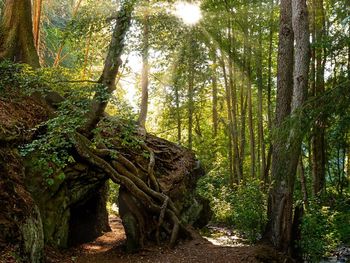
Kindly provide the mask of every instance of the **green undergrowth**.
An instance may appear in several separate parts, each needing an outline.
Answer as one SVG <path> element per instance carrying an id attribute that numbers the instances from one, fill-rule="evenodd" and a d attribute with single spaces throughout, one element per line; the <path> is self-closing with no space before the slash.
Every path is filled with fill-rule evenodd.
<path id="1" fill-rule="evenodd" d="M 0 63 L 0 93 L 4 97 L 12 91 L 28 96 L 39 93 L 44 97 L 49 92 L 56 92 L 66 99 L 58 105 L 54 116 L 34 128 L 37 135 L 31 142 L 20 147 L 21 156 L 33 158 L 33 168 L 39 171 L 45 171 L 42 174 L 48 185 L 52 186 L 65 179 L 64 168 L 75 161 L 71 154 L 71 150 L 73 143 L 71 134 L 77 131 L 86 122 L 85 117 L 91 105 L 91 99 L 97 89 L 104 89 L 101 84 L 90 82 L 80 81 L 73 71 L 62 68 L 43 68 L 35 70 L 29 66 L 24 64 L 14 64 L 6 61 Z M 103 100 L 108 100 L 107 91 L 106 94 L 99 99 Z"/>
<path id="2" fill-rule="evenodd" d="M 308 262 L 319 262 L 322 258 L 330 256 L 340 245 L 348 246 L 350 243 L 350 203 L 348 203 L 349 197 L 336 198 L 334 195 L 334 203 L 330 206 L 323 203 L 319 200 L 310 200 L 308 209 L 306 209 L 302 222 L 301 229 L 301 239 L 298 243 L 303 252 L 303 258 Z"/>
<path id="3" fill-rule="evenodd" d="M 240 232 L 249 242 L 253 243 L 260 239 L 261 235 L 266 223 L 266 196 L 262 189 L 262 183 L 258 180 L 248 179 L 239 185 L 229 186 L 228 180 L 225 180 L 218 171 L 213 171 L 199 181 L 197 190 L 200 195 L 209 200 L 214 213 L 213 221 L 217 224 L 224 224 L 232 227 Z"/>

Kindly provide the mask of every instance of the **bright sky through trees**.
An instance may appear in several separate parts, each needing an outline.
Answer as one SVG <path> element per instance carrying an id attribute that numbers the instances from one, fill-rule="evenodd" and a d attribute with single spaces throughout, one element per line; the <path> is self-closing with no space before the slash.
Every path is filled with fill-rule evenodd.
<path id="1" fill-rule="evenodd" d="M 177 1 L 172 7 L 172 14 L 181 19 L 186 26 L 192 26 L 198 23 L 202 19 L 202 14 L 199 3 L 197 2 L 190 3 L 182 1 Z M 131 105 L 136 108 L 138 106 L 135 104 L 136 88 L 137 88 L 134 82 L 135 73 L 137 74 L 141 72 L 142 60 L 140 56 L 136 53 L 132 53 L 123 58 L 128 60 L 127 65 L 130 67 L 133 73 L 132 76 L 121 79 L 121 84 L 125 87 L 126 97 Z"/>
<path id="2" fill-rule="evenodd" d="M 180 1 L 175 4 L 175 10 L 174 14 L 178 17 L 183 20 L 183 22 L 187 25 L 194 25 L 198 23 L 202 17 L 202 14 L 200 8 L 199 3 L 191 3 Z"/>

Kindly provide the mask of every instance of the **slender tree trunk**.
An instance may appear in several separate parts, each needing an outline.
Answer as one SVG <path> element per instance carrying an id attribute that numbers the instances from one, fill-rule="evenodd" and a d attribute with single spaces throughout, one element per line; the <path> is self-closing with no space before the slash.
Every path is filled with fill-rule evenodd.
<path id="1" fill-rule="evenodd" d="M 240 150 L 239 157 L 240 155 L 239 163 L 239 168 L 241 172 L 241 176 L 240 180 L 243 180 L 243 164 L 245 160 L 246 134 L 246 115 L 248 103 L 249 89 L 249 77 L 247 73 L 248 71 L 248 66 L 249 60 L 248 55 L 249 51 L 248 42 L 248 11 L 245 11 L 245 16 L 246 18 L 245 23 L 246 25 L 244 29 L 244 42 L 243 63 L 243 67 L 242 65 L 243 73 L 242 82 L 240 90 L 240 120 L 241 124 L 240 128 Z"/>
<path id="2" fill-rule="evenodd" d="M 181 145 L 182 133 L 182 126 L 181 117 L 180 104 L 179 89 L 178 85 L 175 85 L 175 98 L 176 110 L 177 128 L 177 141 L 179 145 Z"/>
<path id="3" fill-rule="evenodd" d="M 273 15 L 274 9 L 274 0 L 271 0 L 270 5 L 270 9 L 271 9 L 270 13 L 269 30 L 269 38 L 268 67 L 268 76 L 267 91 L 268 99 L 267 97 L 268 105 L 268 125 L 270 132 L 272 129 L 272 101 L 271 97 L 272 83 L 272 63 L 273 45 L 274 25 Z"/>
<path id="4" fill-rule="evenodd" d="M 254 130 L 253 113 L 252 96 L 252 92 L 251 77 L 252 79 L 251 72 L 251 61 L 250 63 L 251 57 L 251 51 L 249 47 L 248 61 L 248 65 L 247 70 L 248 70 L 247 75 L 247 84 L 248 92 L 247 96 L 248 104 L 248 117 L 249 135 L 250 141 L 249 145 L 250 149 L 250 173 L 253 178 L 257 177 L 256 176 L 256 172 L 255 169 L 256 165 L 255 150 L 255 137 Z"/>
<path id="5" fill-rule="evenodd" d="M 315 76 L 316 78 L 315 83 L 314 96 L 320 96 L 324 93 L 325 89 L 324 79 L 325 61 L 325 56 L 324 49 L 321 44 L 325 36 L 325 18 L 324 13 L 323 0 L 314 0 L 313 3 L 314 17 L 314 21 L 315 41 L 321 47 L 316 47 L 314 51 L 315 61 Z M 324 120 L 323 120 L 322 115 L 316 122 L 313 129 L 312 148 L 313 163 L 312 167 L 313 183 L 313 195 L 315 196 L 319 195 L 322 191 L 325 182 L 326 152 Z"/>
<path id="6" fill-rule="evenodd" d="M 0 60 L 3 60 L 7 59 L 14 62 L 22 63 L 26 63 L 35 68 L 40 67 L 38 55 L 35 48 L 33 32 L 31 8 L 31 0 L 6 0 L 4 5 L 3 16 L 0 22 Z"/>
<path id="7" fill-rule="evenodd" d="M 229 81 L 227 76 L 227 72 L 224 59 L 224 55 L 222 51 L 221 56 L 221 66 L 223 71 L 225 90 L 225 94 L 227 109 L 227 114 L 228 122 L 227 126 L 228 134 L 228 142 L 227 146 L 228 151 L 229 171 L 230 184 L 231 183 L 233 183 L 234 173 L 233 161 L 232 140 L 232 114 L 231 107 L 232 109 L 231 100 L 231 90 L 229 85 Z"/>
<path id="8" fill-rule="evenodd" d="M 257 56 L 257 75 L 258 97 L 258 139 L 261 158 L 259 173 L 260 175 L 260 179 L 266 184 L 268 180 L 265 175 L 266 165 L 266 147 L 264 139 L 264 133 L 263 110 L 263 85 L 262 62 L 262 33 L 260 29 L 259 31 L 259 44 Z"/>
<path id="9" fill-rule="evenodd" d="M 272 93 L 271 95 L 272 89 L 272 62 L 273 46 L 274 24 L 273 13 L 274 15 L 274 0 L 271 0 L 270 4 L 271 12 L 270 10 L 269 32 L 269 43 L 268 64 L 268 75 L 267 92 L 268 122 L 268 128 L 270 133 L 271 133 L 273 125 L 272 108 Z M 270 144 L 268 151 L 265 170 L 264 171 L 264 179 L 263 179 L 265 183 L 268 183 L 271 163 L 272 153 L 272 144 Z"/>
<path id="10" fill-rule="evenodd" d="M 33 24 L 34 42 L 35 46 L 38 53 L 40 53 L 40 32 L 41 16 L 42 4 L 42 0 L 34 0 L 33 3 L 34 3 L 33 18 Z"/>
<path id="11" fill-rule="evenodd" d="M 248 102 L 248 96 L 247 92 L 244 88 L 244 83 L 242 83 L 241 92 L 241 117 L 240 115 L 241 123 L 240 142 L 239 167 L 240 173 L 241 175 L 240 180 L 241 182 L 244 178 L 243 173 L 243 164 L 245 160 L 245 156 L 246 138 L 246 114 Z"/>
<path id="12" fill-rule="evenodd" d="M 143 59 L 142 74 L 141 80 L 142 92 L 141 99 L 140 112 L 138 122 L 141 127 L 145 128 L 146 118 L 147 120 L 148 102 L 148 97 L 149 75 L 149 63 L 148 59 L 149 55 L 149 17 L 147 13 L 144 15 L 143 28 L 143 40 L 142 61 Z"/>
<path id="13" fill-rule="evenodd" d="M 213 137 L 216 138 L 218 133 L 218 95 L 217 76 L 217 69 L 216 71 L 217 65 L 216 66 L 217 60 L 215 51 L 213 51 L 212 54 L 213 66 L 213 70 L 211 78 L 212 82 L 212 112 L 213 132 Z"/>
<path id="14" fill-rule="evenodd" d="M 235 38 L 233 30 L 233 23 L 231 17 L 229 21 L 229 26 L 228 37 L 230 41 L 229 44 L 229 58 L 228 62 L 229 78 L 229 86 L 231 99 L 231 118 L 230 123 L 232 154 L 232 162 L 233 170 L 232 172 L 233 180 L 237 185 L 243 177 L 243 171 L 241 170 L 239 150 L 238 141 L 238 134 L 237 129 L 238 131 L 237 118 L 237 102 L 236 79 L 236 75 L 234 63 L 235 57 L 234 59 Z"/>
<path id="15" fill-rule="evenodd" d="M 190 48 L 189 60 L 188 77 L 188 95 L 187 93 L 188 101 L 188 148 L 192 150 L 193 142 L 193 124 L 194 104 L 194 73 L 193 52 L 192 52 L 194 48 L 194 41 L 191 36 L 190 38 L 191 38 L 189 42 Z"/>

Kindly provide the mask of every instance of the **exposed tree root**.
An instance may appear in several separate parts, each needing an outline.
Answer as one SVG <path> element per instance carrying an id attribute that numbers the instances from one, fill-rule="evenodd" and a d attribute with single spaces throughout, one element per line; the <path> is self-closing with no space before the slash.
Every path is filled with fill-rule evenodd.
<path id="1" fill-rule="evenodd" d="M 157 226 L 157 230 L 156 234 L 157 244 L 160 245 L 160 228 L 162 225 L 164 221 L 165 213 L 166 209 L 168 205 L 169 198 L 170 197 L 166 196 L 165 200 L 161 208 L 161 210 Z"/>
<path id="2" fill-rule="evenodd" d="M 158 182 L 155 177 L 154 173 L 155 159 L 154 151 L 147 146 L 147 145 L 143 143 L 141 146 L 144 150 L 148 151 L 150 155 L 150 160 L 148 166 L 148 175 L 154 190 L 158 192 L 159 192 L 159 186 Z"/>
<path id="3" fill-rule="evenodd" d="M 144 144 L 142 149 L 147 149 L 150 154 L 150 161 L 147 172 L 151 182 L 151 186 L 148 186 L 140 177 L 139 171 L 133 163 L 116 151 L 112 149 L 93 149 L 91 141 L 80 133 L 75 133 L 73 137 L 73 141 L 76 150 L 80 157 L 82 158 L 94 167 L 103 171 L 113 182 L 121 185 L 139 201 L 140 201 L 145 208 L 154 215 L 159 215 L 159 218 L 156 231 L 156 239 L 159 244 L 160 242 L 160 229 L 162 228 L 168 233 L 168 226 L 171 225 L 171 233 L 169 243 L 170 248 L 174 246 L 178 238 L 180 228 L 185 230 L 185 227 L 181 225 L 179 218 L 179 213 L 170 197 L 160 192 L 159 185 L 154 175 L 154 169 L 155 159 L 153 151 L 149 147 Z M 137 216 L 139 221 L 142 221 L 142 215 Z M 143 239 L 143 234 L 141 234 L 141 238 Z"/>

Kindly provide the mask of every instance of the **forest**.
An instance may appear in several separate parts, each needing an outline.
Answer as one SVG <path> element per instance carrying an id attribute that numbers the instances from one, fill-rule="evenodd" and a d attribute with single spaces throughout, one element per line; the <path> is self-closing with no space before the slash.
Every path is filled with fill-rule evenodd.
<path id="1" fill-rule="evenodd" d="M 0 263 L 37 263 L 218 262 L 277 263 L 308 262 L 313 263 L 350 262 L 350 0 L 99 0 L 0 0 Z"/>

